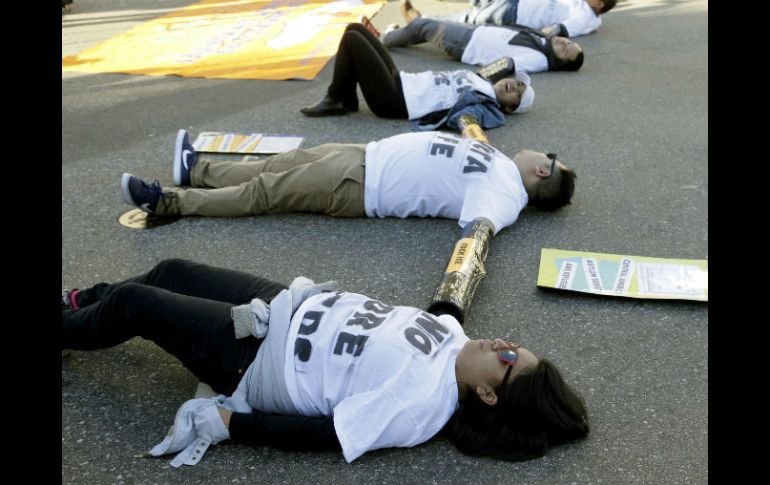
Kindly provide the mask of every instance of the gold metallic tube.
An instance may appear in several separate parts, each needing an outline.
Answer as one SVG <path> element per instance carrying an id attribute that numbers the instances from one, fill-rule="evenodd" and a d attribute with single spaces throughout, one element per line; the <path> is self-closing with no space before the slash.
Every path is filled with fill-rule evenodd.
<path id="1" fill-rule="evenodd" d="M 478 124 L 478 120 L 472 116 L 467 114 L 460 117 L 458 123 L 462 131 L 463 135 L 488 144 L 489 141 L 481 127 Z"/>
<path id="2" fill-rule="evenodd" d="M 427 309 L 428 312 L 438 314 L 447 313 L 452 315 L 462 324 L 479 283 L 486 274 L 484 266 L 493 229 L 490 222 L 480 218 L 471 222 L 463 229 L 461 237 L 457 242 L 442 279 L 435 292 Z"/>

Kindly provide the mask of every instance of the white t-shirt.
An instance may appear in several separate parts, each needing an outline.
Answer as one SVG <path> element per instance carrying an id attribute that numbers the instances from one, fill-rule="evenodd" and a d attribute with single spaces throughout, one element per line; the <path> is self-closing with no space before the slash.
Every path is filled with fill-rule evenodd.
<path id="1" fill-rule="evenodd" d="M 458 399 L 455 364 L 457 354 L 468 339 L 459 323 L 449 314 L 436 317 L 416 308 L 388 305 L 357 293 L 322 293 L 304 301 L 293 316 L 287 340 L 285 366 L 286 385 L 293 402 L 303 416 L 333 416 L 335 429 L 346 461 L 350 462 L 368 451 L 388 447 L 412 447 L 430 439 L 445 425 L 457 409 Z"/>
<path id="2" fill-rule="evenodd" d="M 438 217 L 456 219 L 461 227 L 480 216 L 494 223 L 494 234 L 514 223 L 529 200 L 517 167 L 513 161 L 494 148 L 471 138 L 436 131 L 403 134 L 369 143 L 366 147 L 365 166 L 365 209 L 368 217 Z"/>
<path id="3" fill-rule="evenodd" d="M 574 37 L 587 34 L 597 29 L 601 24 L 601 17 L 596 15 L 585 0 L 519 0 L 517 11 L 517 23 L 531 27 L 538 30 L 550 25 L 561 23 L 567 27 L 570 37 Z"/>
<path id="4" fill-rule="evenodd" d="M 401 72 L 400 74 L 405 102 L 410 120 L 416 120 L 429 113 L 450 108 L 455 105 L 460 97 L 468 90 L 473 89 L 496 100 L 496 95 L 492 85 L 471 71 L 467 70 L 456 70 L 454 71 L 429 71 L 414 73 Z"/>
<path id="5" fill-rule="evenodd" d="M 545 55 L 534 49 L 516 45 L 512 45 L 508 43 L 517 31 L 503 27 L 482 25 L 475 28 L 461 58 L 462 63 L 474 65 L 484 65 L 495 61 L 503 57 L 511 57 L 515 63 L 516 71 L 530 73 L 548 71 L 548 61 Z M 537 37 L 539 41 L 544 44 L 546 39 Z"/>

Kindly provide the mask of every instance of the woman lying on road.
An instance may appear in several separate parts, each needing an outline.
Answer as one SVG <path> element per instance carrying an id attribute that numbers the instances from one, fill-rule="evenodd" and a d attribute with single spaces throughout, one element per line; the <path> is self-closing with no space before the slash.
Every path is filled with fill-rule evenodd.
<path id="1" fill-rule="evenodd" d="M 114 346 L 138 336 L 152 341 L 177 358 L 202 381 L 221 395 L 211 398 L 189 400 L 181 406 L 167 437 L 149 452 L 155 456 L 179 452 L 171 465 L 197 464 L 208 446 L 228 439 L 295 450 L 341 450 L 348 463 L 370 450 L 391 447 L 411 447 L 429 440 L 445 427 L 452 442 L 464 453 L 516 461 L 541 456 L 551 447 L 583 438 L 590 432 L 584 400 L 565 382 L 554 365 L 508 338 L 469 340 L 459 323 L 450 315 L 432 315 L 414 307 L 393 306 L 357 293 L 335 291 L 333 282 L 316 284 L 306 278 L 296 278 L 289 287 L 251 274 L 179 260 L 165 260 L 147 273 L 116 284 L 100 283 L 88 289 L 65 291 L 62 300 L 62 349 L 93 350 Z"/>
<path id="2" fill-rule="evenodd" d="M 426 71 L 418 73 L 399 72 L 390 55 L 380 41 L 363 24 L 349 24 L 340 42 L 335 61 L 333 79 L 323 100 L 313 106 L 302 108 L 301 112 L 308 116 L 334 116 L 358 111 L 357 85 L 360 85 L 364 98 L 375 115 L 385 118 L 412 120 L 415 128 L 421 130 L 432 130 L 444 127 L 460 132 L 459 120 L 462 115 L 471 115 L 482 129 L 494 128 L 505 124 L 505 114 L 522 113 L 529 109 L 535 99 L 529 76 L 524 73 L 498 80 L 494 84 L 470 70 L 440 71 Z"/>

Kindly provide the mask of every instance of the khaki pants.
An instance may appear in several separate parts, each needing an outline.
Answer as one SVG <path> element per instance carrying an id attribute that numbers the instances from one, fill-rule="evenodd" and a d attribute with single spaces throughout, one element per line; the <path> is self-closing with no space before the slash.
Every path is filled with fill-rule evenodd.
<path id="1" fill-rule="evenodd" d="M 231 217 L 270 213 L 301 212 L 316 212 L 338 217 L 365 217 L 364 196 L 364 171 L 365 145 L 341 144 L 325 144 L 309 149 L 296 149 L 258 161 L 236 162 L 216 162 L 198 161 L 191 171 L 191 186 L 204 188 L 163 188 L 166 195 L 159 203 L 155 212 L 159 215 L 177 214 L 216 217 Z"/>

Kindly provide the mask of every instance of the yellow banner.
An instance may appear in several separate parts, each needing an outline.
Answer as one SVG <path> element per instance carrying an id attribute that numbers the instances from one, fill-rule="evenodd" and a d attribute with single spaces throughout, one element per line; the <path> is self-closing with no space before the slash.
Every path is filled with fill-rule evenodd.
<path id="1" fill-rule="evenodd" d="M 336 52 L 341 37 L 347 24 L 357 22 L 361 15 L 373 16 L 383 7 L 384 1 L 363 0 L 325 1 L 321 0 L 205 0 L 137 26 L 127 32 L 74 56 L 62 58 L 62 70 L 90 73 L 122 73 L 234 79 L 313 79 Z"/>

